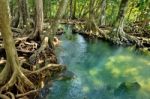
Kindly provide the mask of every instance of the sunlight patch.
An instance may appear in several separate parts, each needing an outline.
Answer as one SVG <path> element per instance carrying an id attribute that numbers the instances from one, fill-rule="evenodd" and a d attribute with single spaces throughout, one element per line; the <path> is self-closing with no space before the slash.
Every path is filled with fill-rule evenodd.
<path id="1" fill-rule="evenodd" d="M 127 69 L 126 68 L 124 72 L 125 74 L 126 75 L 130 75 L 128 74 L 134 75 L 138 75 L 139 72 L 138 72 L 137 68 L 129 68 L 129 65 Z"/>
<path id="2" fill-rule="evenodd" d="M 89 88 L 90 87 L 84 86 L 83 87 L 82 91 L 86 93 L 88 93 L 90 91 Z"/>
<path id="3" fill-rule="evenodd" d="M 112 71 L 113 76 L 115 77 L 119 77 L 120 73 L 121 73 L 119 69 L 117 68 L 113 68 Z"/>

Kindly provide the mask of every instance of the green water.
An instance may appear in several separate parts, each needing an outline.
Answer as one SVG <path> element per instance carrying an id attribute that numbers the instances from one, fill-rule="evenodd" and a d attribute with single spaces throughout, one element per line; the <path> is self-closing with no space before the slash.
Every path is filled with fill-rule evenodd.
<path id="1" fill-rule="evenodd" d="M 74 35 L 67 33 L 67 34 L 60 37 L 62 41 L 61 46 L 57 48 L 57 55 L 58 59 L 61 64 L 66 64 L 69 70 L 75 73 L 76 77 L 75 78 L 71 80 L 61 81 L 55 81 L 50 89 L 49 95 L 45 98 L 50 99 L 150 99 L 150 61 L 149 63 L 150 57 L 137 52 L 137 51 L 132 50 L 132 48 L 126 48 L 113 46 L 105 42 L 98 40 L 85 40 L 82 36 L 78 35 Z M 114 90 L 123 82 L 135 82 L 135 81 L 139 83 L 141 86 L 140 90 L 137 91 L 130 94 L 126 94 L 122 93 L 121 95 L 117 96 L 114 95 Z"/>

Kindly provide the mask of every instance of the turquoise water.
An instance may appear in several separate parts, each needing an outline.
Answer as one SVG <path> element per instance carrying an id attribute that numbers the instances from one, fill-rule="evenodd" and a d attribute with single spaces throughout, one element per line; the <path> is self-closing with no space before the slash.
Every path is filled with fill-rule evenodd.
<path id="1" fill-rule="evenodd" d="M 68 32 L 64 35 L 60 37 L 62 41 L 61 45 L 57 48 L 57 56 L 60 64 L 66 64 L 69 70 L 75 73 L 75 79 L 69 80 L 55 81 L 50 89 L 49 95 L 45 98 L 50 99 L 150 99 L 150 61 L 149 63 L 150 58 L 149 56 L 143 55 L 139 53 L 131 48 L 126 48 L 113 46 L 109 44 L 106 42 L 98 40 L 87 40 L 80 35 L 72 35 L 68 29 Z M 122 93 L 121 95 L 117 96 L 114 95 L 114 90 L 123 82 L 138 82 L 141 86 L 140 90 L 135 91 L 137 92 L 129 93 Z"/>

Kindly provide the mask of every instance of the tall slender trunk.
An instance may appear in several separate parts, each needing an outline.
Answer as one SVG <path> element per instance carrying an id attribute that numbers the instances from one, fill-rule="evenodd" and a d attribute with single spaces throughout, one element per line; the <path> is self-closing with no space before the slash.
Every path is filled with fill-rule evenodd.
<path id="1" fill-rule="evenodd" d="M 114 29 L 113 28 L 113 33 L 116 33 L 114 34 L 117 38 L 121 39 L 125 36 L 125 32 L 123 31 L 124 23 L 125 14 L 127 7 L 128 1 L 130 0 L 122 0 L 120 4 L 120 5 L 117 17 L 116 16 L 116 20 L 113 25 Z"/>
<path id="2" fill-rule="evenodd" d="M 9 77 L 10 75 L 7 75 L 10 73 L 11 74 L 12 71 L 16 71 L 14 69 L 19 66 L 19 62 L 17 52 L 15 46 L 14 40 L 13 39 L 13 35 L 11 31 L 10 24 L 10 22 L 8 2 L 7 0 L 0 0 L 0 9 L 3 9 L 3 11 L 0 11 L 0 30 L 2 34 L 4 46 L 6 52 L 7 62 L 6 66 L 5 67 L 2 72 L 3 76 L 5 76 L 1 78 L 0 76 L 0 84 L 4 82 L 2 81 L 6 82 L 5 81 L 4 79 L 8 79 L 9 78 L 3 78 L 5 77 Z M 1 80 L 2 79 L 4 80 Z"/>
<path id="3" fill-rule="evenodd" d="M 36 0 L 36 21 L 35 19 L 36 23 L 36 26 L 35 31 L 41 33 L 43 28 L 43 0 Z"/>
<path id="4" fill-rule="evenodd" d="M 99 21 L 100 25 L 105 25 L 105 23 L 106 19 L 105 21 L 106 17 L 105 11 L 106 9 L 106 0 L 102 0 L 101 3 L 101 10 L 100 21 L 99 19 L 100 23 Z"/>
<path id="5" fill-rule="evenodd" d="M 59 6 L 59 7 L 56 14 L 54 21 L 52 24 L 51 31 L 49 35 L 52 35 L 50 34 L 54 35 L 56 32 L 58 27 L 59 21 L 63 16 L 65 12 L 66 6 L 67 8 L 68 0 L 61 0 Z"/>
<path id="6" fill-rule="evenodd" d="M 48 11 L 48 18 L 51 18 L 52 10 L 51 11 L 52 5 L 51 4 L 51 0 L 48 0 L 48 9 L 47 7 Z"/>
<path id="7" fill-rule="evenodd" d="M 92 15 L 94 15 L 93 10 L 94 0 L 90 0 L 89 5 L 89 15 L 88 19 L 89 19 L 87 23 L 86 30 L 90 31 L 93 30 L 94 26 L 93 24 L 94 20 L 94 16 Z"/>
<path id="8" fill-rule="evenodd" d="M 9 0 L 9 3 L 11 15 L 12 19 L 14 16 L 14 5 L 13 0 Z"/>
<path id="9" fill-rule="evenodd" d="M 72 12 L 73 8 L 72 5 L 73 7 L 73 2 L 72 1 L 74 0 L 70 0 L 70 19 L 72 19 L 73 10 Z"/>
<path id="10" fill-rule="evenodd" d="M 27 25 L 27 21 L 29 17 L 28 10 L 27 4 L 28 6 L 27 0 L 18 0 L 19 7 L 20 19 L 20 27 L 22 27 L 22 28 Z"/>
<path id="11" fill-rule="evenodd" d="M 49 18 L 51 15 L 51 0 L 43 0 L 43 8 L 44 14 L 44 18 Z"/>
<path id="12" fill-rule="evenodd" d="M 15 43 L 13 39 L 13 35 L 11 31 L 10 22 L 10 14 L 9 16 L 10 12 L 9 11 L 8 0 L 0 0 L 0 9 L 4 10 L 2 11 L 0 11 L 0 29 L 3 39 L 4 46 L 6 53 L 6 60 L 7 58 L 6 64 L 4 68 L 0 74 L 0 93 L 4 91 L 6 91 L 7 92 L 9 88 L 13 88 L 14 85 L 16 90 L 16 88 L 20 87 L 18 83 L 22 84 L 21 85 L 21 87 L 22 91 L 18 89 L 21 92 L 25 92 L 27 90 L 34 89 L 34 86 L 32 82 L 25 76 L 21 70 L 21 67 L 19 61 L 17 52 L 15 47 Z M 17 85 L 18 87 L 16 87 Z M 24 89 L 25 88 L 27 89 Z"/>
<path id="13" fill-rule="evenodd" d="M 73 4 L 73 8 L 72 19 L 75 19 L 76 17 L 76 4 L 77 2 L 78 1 L 74 0 Z"/>
<path id="14" fill-rule="evenodd" d="M 43 0 L 36 0 L 35 3 L 35 7 L 36 5 L 35 10 L 35 15 L 36 13 L 35 20 L 35 25 L 34 32 L 30 35 L 29 39 L 33 39 L 37 41 L 41 41 L 40 33 L 41 35 L 43 28 L 43 19 L 44 21 L 43 14 Z"/>

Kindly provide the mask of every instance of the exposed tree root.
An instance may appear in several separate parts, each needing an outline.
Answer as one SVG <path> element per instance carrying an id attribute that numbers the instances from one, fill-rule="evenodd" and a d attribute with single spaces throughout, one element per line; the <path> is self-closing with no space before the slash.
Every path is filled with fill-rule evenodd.
<path id="1" fill-rule="evenodd" d="M 40 90 L 32 90 L 30 91 L 22 94 L 18 94 L 17 93 L 16 98 L 20 98 L 34 93 L 36 93 Z"/>
<path id="2" fill-rule="evenodd" d="M 2 93 L 2 91 L 8 90 L 10 88 L 15 85 L 16 82 L 20 80 L 21 82 L 22 83 L 26 86 L 28 86 L 28 88 L 33 89 L 35 88 L 34 84 L 24 75 L 20 69 L 18 71 L 18 69 L 14 71 L 10 79 L 4 86 L 0 88 L 0 93 Z"/>
<path id="3" fill-rule="evenodd" d="M 8 82 L 0 89 L 0 94 L 2 91 L 9 90 L 7 89 L 11 87 L 15 84 L 16 80 L 16 76 L 17 76 L 15 71 L 12 75 L 12 76 Z"/>
<path id="4" fill-rule="evenodd" d="M 9 70 L 9 66 L 7 66 L 8 64 L 7 62 L 4 68 L 0 74 L 0 85 L 4 85 L 10 77 L 11 73 L 10 68 Z M 9 73 L 9 71 L 10 71 L 10 72 Z"/>
<path id="5" fill-rule="evenodd" d="M 11 97 L 11 99 L 15 99 L 15 97 L 13 93 L 12 92 L 8 92 L 5 94 Z"/>
<path id="6" fill-rule="evenodd" d="M 40 48 L 34 52 L 35 53 L 31 55 L 29 59 L 29 63 L 33 65 L 37 64 L 36 63 L 37 58 L 38 60 L 39 55 L 43 50 L 44 52 L 44 49 L 48 47 L 48 37 L 45 37 L 42 43 Z"/>
<path id="7" fill-rule="evenodd" d="M 60 68 L 61 65 L 62 69 L 61 67 L 62 71 L 65 67 L 62 66 L 64 65 L 56 64 L 47 64 L 49 65 L 45 66 L 44 67 L 39 69 L 35 71 L 33 71 L 27 75 L 36 74 L 38 74 L 45 70 L 47 70 L 51 69 L 52 70 L 53 69 Z"/>
<path id="8" fill-rule="evenodd" d="M 0 94 L 0 99 L 15 99 L 15 97 L 13 93 L 9 92 L 5 93 L 7 94 Z"/>
<path id="9" fill-rule="evenodd" d="M 41 79 L 42 81 L 44 77 L 44 80 L 47 73 L 48 72 L 52 72 L 56 73 L 57 72 L 61 72 L 65 67 L 59 64 L 50 64 L 46 65 L 46 66 L 34 71 L 29 70 L 22 67 L 16 66 L 12 66 L 12 67 L 11 69 L 7 68 L 12 65 L 6 64 L 9 66 L 5 66 L 2 73 L 0 73 L 0 80 L 4 81 L 5 82 L 0 82 L 1 85 L 0 90 L 0 98 L 9 99 L 13 99 L 14 97 L 19 98 L 30 95 L 30 94 L 34 94 L 34 93 L 38 92 L 38 88 L 41 88 L 35 85 L 39 84 L 40 81 L 41 83 Z M 48 47 L 48 38 L 45 38 L 42 45 L 35 53 L 35 54 L 39 54 L 40 53 Z M 6 92 L 9 90 L 9 91 L 13 91 L 14 88 L 16 88 L 15 91 L 17 88 L 17 91 L 15 94 L 10 92 Z M 29 64 L 25 62 L 26 66 L 27 65 L 31 67 L 32 65 Z M 20 65 L 22 65 L 25 63 L 23 62 L 21 62 Z M 14 67 L 16 68 L 14 69 L 13 69 Z M 42 79 L 40 78 L 42 77 Z M 33 82 L 34 80 L 34 84 Z M 9 73 L 11 74 L 8 74 Z M 17 93 L 17 96 L 16 94 Z"/>
<path id="10" fill-rule="evenodd" d="M 73 31 L 76 33 L 80 33 L 82 35 L 93 37 L 95 37 L 102 38 L 102 39 L 110 41 L 116 44 L 121 45 L 130 46 L 135 45 L 139 48 L 146 46 L 150 47 L 150 40 L 146 39 L 148 40 L 142 39 L 140 36 L 140 38 L 136 36 L 131 35 L 133 34 L 124 33 L 126 32 L 122 29 L 120 29 L 119 28 L 118 33 L 117 32 L 116 34 L 117 30 L 113 32 L 116 32 L 115 33 L 111 33 L 114 31 L 112 31 L 113 30 L 109 28 L 104 30 L 98 27 L 94 21 L 91 22 L 92 25 L 93 23 L 92 28 L 87 30 L 88 27 L 86 26 L 88 25 L 85 26 L 86 28 L 82 27 L 77 26 L 79 25 L 76 26 L 76 30 Z"/>
<path id="11" fill-rule="evenodd" d="M 12 99 L 7 96 L 8 95 L 1 94 L 0 93 L 0 98 L 3 99 Z"/>
<path id="12" fill-rule="evenodd" d="M 34 76 L 32 75 L 36 75 L 41 76 L 39 75 L 45 73 L 42 71 L 61 71 L 66 67 L 61 66 L 63 65 L 57 64 L 49 64 L 46 66 L 41 68 L 41 69 L 34 71 L 30 71 L 22 68 L 22 69 L 17 68 L 13 73 L 10 79 L 5 85 L 0 88 L 0 98 L 5 99 L 16 99 L 13 97 L 19 98 L 30 95 L 31 94 L 35 93 L 39 91 L 34 85 L 27 77 L 31 75 Z M 17 94 L 18 93 L 20 94 L 14 95 L 14 93 L 8 92 L 7 91 L 8 90 L 11 88 L 12 88 L 15 86 L 18 90 Z M 8 93 L 3 94 L 1 94 L 5 92 L 6 92 Z M 10 97 L 12 98 L 9 98 Z"/>

